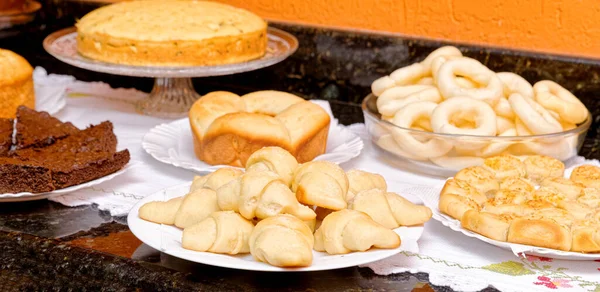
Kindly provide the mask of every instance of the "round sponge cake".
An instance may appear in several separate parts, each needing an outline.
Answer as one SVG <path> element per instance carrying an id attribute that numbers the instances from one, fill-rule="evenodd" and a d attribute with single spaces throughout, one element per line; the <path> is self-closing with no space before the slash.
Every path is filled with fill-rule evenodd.
<path id="1" fill-rule="evenodd" d="M 33 70 L 32 66 L 21 56 L 9 50 L 0 49 L 0 118 L 15 118 L 16 109 L 22 104 L 30 108 L 35 108 L 35 100 L 34 85 L 32 76 Z"/>
<path id="2" fill-rule="evenodd" d="M 112 63 L 145 66 L 196 66 L 238 63 L 262 57 L 266 53 L 267 41 L 267 25 L 264 20 L 248 11 L 224 4 L 206 1 L 172 0 L 149 0 L 143 1 L 123 2 L 102 7 L 87 14 L 76 24 L 78 34 L 77 45 L 79 53 L 88 58 Z"/>

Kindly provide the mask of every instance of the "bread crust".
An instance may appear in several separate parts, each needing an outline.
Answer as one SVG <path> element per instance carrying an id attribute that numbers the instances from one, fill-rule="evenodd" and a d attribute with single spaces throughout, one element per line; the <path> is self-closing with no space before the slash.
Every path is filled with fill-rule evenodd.
<path id="1" fill-rule="evenodd" d="M 31 65 L 21 56 L 9 50 L 0 49 L 0 118 L 15 118 L 16 109 L 22 104 L 30 108 L 35 108 L 35 99 L 33 79 L 32 77 L 33 69 Z"/>
<path id="2" fill-rule="evenodd" d="M 230 92 L 213 92 L 203 97 L 192 106 L 189 113 L 190 124 L 194 138 L 194 150 L 197 157 L 201 160 L 212 165 L 227 165 L 243 167 L 252 153 L 264 147 L 271 146 L 278 146 L 288 151 L 301 163 L 311 161 L 317 156 L 325 153 L 330 121 L 330 117 L 320 106 L 287 93 L 274 91 L 261 91 L 240 97 Z"/>
<path id="3" fill-rule="evenodd" d="M 520 244 L 537 246 L 566 251 L 571 250 L 572 238 L 569 229 L 551 220 L 539 219 L 535 219 L 517 218 L 511 222 L 507 238 L 509 242 Z"/>

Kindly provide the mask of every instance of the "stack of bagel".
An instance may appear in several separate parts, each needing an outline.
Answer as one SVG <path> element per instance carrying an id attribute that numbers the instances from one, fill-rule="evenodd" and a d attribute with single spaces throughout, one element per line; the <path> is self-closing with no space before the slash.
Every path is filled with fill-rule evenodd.
<path id="1" fill-rule="evenodd" d="M 495 137 L 517 137 L 558 133 L 576 128 L 588 118 L 589 112 L 577 97 L 553 81 L 543 80 L 532 85 L 519 75 L 509 72 L 494 72 L 477 60 L 466 57 L 455 47 L 447 46 L 435 50 L 422 61 L 396 70 L 388 76 L 381 77 L 372 83 L 372 93 L 377 97 L 376 104 L 382 119 L 398 127 L 389 127 L 389 133 L 381 136 L 377 142 L 380 146 L 401 156 L 416 160 L 429 160 L 441 166 L 459 169 L 468 165 L 479 165 L 484 158 L 507 152 L 515 155 L 544 154 L 563 160 L 572 157 L 577 138 L 566 141 L 550 141 L 542 140 L 538 143 L 484 143 L 484 138 L 476 140 L 434 138 L 427 133 L 450 135 L 483 137 L 491 139 Z"/>
<path id="2" fill-rule="evenodd" d="M 485 159 L 484 165 L 465 168 L 447 181 L 440 194 L 439 211 L 460 221 L 463 228 L 480 234 L 494 240 L 561 250 L 588 253 L 600 253 L 600 167 L 585 164 L 575 168 L 568 179 L 563 177 L 565 168 L 561 161 L 545 156 L 529 156 L 522 161 L 514 156 L 502 155 Z"/>
<path id="3" fill-rule="evenodd" d="M 392 230 L 401 226 L 421 225 L 430 219 L 432 215 L 430 208 L 416 205 L 396 194 L 388 192 L 385 180 L 379 175 L 358 170 L 345 171 L 332 162 L 316 161 L 301 164 L 287 151 L 279 147 L 265 147 L 253 153 L 247 161 L 245 171 L 232 168 L 222 168 L 208 175 L 195 178 L 187 195 L 162 202 L 149 202 L 139 209 L 139 218 L 156 223 L 172 225 L 183 229 L 182 247 L 190 250 L 226 254 L 240 254 L 251 253 L 256 260 L 280 267 L 311 266 L 313 258 L 313 250 L 334 254 L 342 254 L 374 248 L 397 248 L 400 244 L 400 237 Z M 321 216 L 317 216 L 317 207 Z"/>

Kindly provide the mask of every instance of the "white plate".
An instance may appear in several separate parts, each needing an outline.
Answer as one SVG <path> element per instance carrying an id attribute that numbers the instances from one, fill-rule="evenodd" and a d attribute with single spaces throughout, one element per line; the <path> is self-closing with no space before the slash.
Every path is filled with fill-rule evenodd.
<path id="1" fill-rule="evenodd" d="M 433 218 L 453 230 L 461 233 L 469 237 L 476 238 L 485 242 L 511 251 L 518 256 L 522 253 L 550 258 L 565 260 L 596 260 L 600 259 L 600 254 L 587 254 L 575 252 L 570 252 L 540 247 L 504 242 L 491 239 L 477 233 L 462 228 L 460 221 L 446 215 L 441 212 L 438 207 L 439 203 L 439 195 L 441 188 L 436 191 L 428 192 L 419 194 L 419 197 L 422 199 L 424 204 L 432 210 Z"/>
<path id="2" fill-rule="evenodd" d="M 70 187 L 49 192 L 41 193 L 32 193 L 28 192 L 16 193 L 8 193 L 0 194 L 0 202 L 17 202 L 39 200 L 46 199 L 51 197 L 56 196 L 67 194 L 84 188 L 91 187 L 112 179 L 117 176 L 122 174 L 136 165 L 137 164 L 130 161 L 127 165 L 120 170 L 116 172 L 100 178 L 94 180 Z"/>
<path id="3" fill-rule="evenodd" d="M 223 167 L 231 167 L 223 165 L 210 165 L 200 160 L 195 156 L 193 146 L 193 138 L 188 118 L 184 118 L 170 123 L 158 125 L 149 131 L 143 138 L 142 145 L 146 152 L 157 160 L 174 166 L 199 172 L 211 172 Z M 315 160 L 324 160 L 333 162 L 339 164 L 347 161 L 359 155 L 364 146 L 363 142 L 359 137 L 342 125 L 332 122 L 330 128 L 328 137 L 326 153 L 315 158 Z"/>
<path id="4" fill-rule="evenodd" d="M 176 257 L 194 262 L 215 266 L 244 270 L 280 272 L 314 271 L 335 269 L 356 266 L 373 262 L 389 257 L 404 251 L 418 252 L 417 242 L 423 231 L 423 227 L 401 227 L 394 230 L 401 237 L 402 245 L 395 249 L 375 249 L 364 252 L 358 252 L 342 255 L 329 255 L 325 253 L 313 251 L 313 262 L 311 266 L 302 268 L 281 268 L 255 261 L 250 254 L 232 256 L 228 255 L 191 251 L 182 248 L 181 244 L 182 230 L 176 227 L 158 224 L 139 219 L 138 212 L 139 208 L 144 204 L 151 201 L 163 201 L 185 195 L 189 190 L 191 183 L 175 186 L 156 193 L 145 198 L 139 202 L 133 207 L 128 216 L 128 226 L 135 236 L 143 242 L 155 249 Z"/>

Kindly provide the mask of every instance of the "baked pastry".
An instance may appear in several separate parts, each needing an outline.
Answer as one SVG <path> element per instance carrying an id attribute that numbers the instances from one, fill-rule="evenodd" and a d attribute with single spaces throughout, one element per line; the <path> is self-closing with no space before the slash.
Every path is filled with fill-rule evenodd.
<path id="1" fill-rule="evenodd" d="M 43 148 L 30 148 L 12 151 L 9 158 L 0 158 L 0 174 L 3 178 L 0 182 L 0 193 L 9 193 L 28 192 L 37 193 L 60 189 L 79 184 L 102 177 L 120 170 L 129 162 L 130 156 L 128 150 L 116 152 L 117 139 L 113 132 L 113 128 L 111 122 L 104 122 L 73 134 L 53 144 Z"/>
<path id="2" fill-rule="evenodd" d="M 260 171 L 258 172 L 249 172 L 230 182 L 224 185 L 217 190 L 217 203 L 221 210 L 228 210 L 238 212 L 245 218 L 251 220 L 255 218 L 263 219 L 280 214 L 291 214 L 303 220 L 310 220 L 317 217 L 312 209 L 299 203 L 294 194 L 278 175 L 270 171 Z"/>
<path id="3" fill-rule="evenodd" d="M 387 191 L 387 184 L 384 179 L 381 175 L 360 170 L 352 169 L 345 173 L 348 179 L 349 185 L 348 191 L 345 199 L 348 203 L 352 201 L 356 194 L 365 191 L 374 189 L 378 189 L 383 191 Z M 315 212 L 318 220 L 322 220 L 334 210 L 332 210 L 320 207 L 315 207 Z"/>
<path id="4" fill-rule="evenodd" d="M 282 148 L 272 146 L 270 147 L 265 147 L 253 153 L 248 159 L 245 166 L 246 172 L 263 171 L 271 171 L 277 173 L 282 180 L 289 186 L 293 178 L 294 172 L 298 165 L 297 159 L 287 151 Z"/>
<path id="5" fill-rule="evenodd" d="M 313 161 L 303 164 L 297 168 L 292 183 L 291 189 L 295 192 L 299 202 L 308 205 L 312 205 L 332 210 L 340 210 L 347 207 L 346 196 L 349 186 L 348 179 L 343 169 L 334 163 L 325 161 Z"/>
<path id="6" fill-rule="evenodd" d="M 250 252 L 249 243 L 248 241 L 254 228 L 253 224 L 235 212 L 229 211 L 222 211 L 213 213 L 202 221 L 183 230 L 182 241 L 182 247 L 186 249 L 203 252 L 207 251 L 212 253 L 233 254 L 241 254 Z"/>
<path id="7" fill-rule="evenodd" d="M 428 207 L 416 205 L 397 194 L 388 192 L 376 188 L 370 190 L 359 192 L 350 202 L 349 209 L 360 211 L 370 216 L 376 222 L 387 228 L 392 229 L 402 226 L 410 226 L 423 224 L 429 220 L 432 216 L 432 212 Z"/>
<path id="8" fill-rule="evenodd" d="M 581 184 L 566 178 L 562 177 L 550 177 L 541 181 L 540 186 L 548 188 L 552 188 L 564 195 L 568 198 L 573 200 L 578 198 L 582 193 L 584 186 Z"/>
<path id="9" fill-rule="evenodd" d="M 138 212 L 139 217 L 144 220 L 160 224 L 170 225 L 174 225 L 177 212 L 179 209 L 184 198 L 185 197 L 177 197 L 171 199 L 167 201 L 155 201 L 149 202 L 141 206 Z"/>
<path id="10" fill-rule="evenodd" d="M 35 97 L 33 80 L 32 76 L 33 72 L 33 68 L 24 58 L 13 52 L 8 50 L 0 49 L 0 118 L 14 118 L 16 110 L 20 105 L 24 105 L 30 108 L 35 108 Z"/>
<path id="11" fill-rule="evenodd" d="M 252 153 L 266 146 L 278 146 L 289 152 L 301 163 L 310 161 L 319 155 L 325 153 L 330 120 L 329 115 L 319 106 L 289 93 L 274 91 L 261 91 L 248 94 L 241 97 L 233 93 L 220 91 L 207 94 L 194 103 L 189 112 L 189 118 L 194 140 L 195 155 L 201 160 L 212 165 L 227 165 L 243 167 Z"/>
<path id="12" fill-rule="evenodd" d="M 312 265 L 313 253 L 314 237 L 310 228 L 302 220 L 290 215 L 278 215 L 261 221 L 254 227 L 249 240 L 250 251 L 256 261 L 265 262 L 273 266 L 284 267 L 302 267 Z"/>
<path id="13" fill-rule="evenodd" d="M 535 184 L 527 179 L 520 177 L 509 177 L 500 182 L 500 190 L 507 191 L 518 191 L 531 192 L 535 190 Z"/>
<path id="14" fill-rule="evenodd" d="M 572 172 L 570 178 L 573 181 L 581 184 L 587 187 L 600 188 L 600 167 L 595 166 L 591 165 L 582 165 L 575 168 Z"/>
<path id="15" fill-rule="evenodd" d="M 526 173 L 526 169 L 525 164 L 515 157 L 510 155 L 500 155 L 496 156 L 490 157 L 484 160 L 483 166 L 487 169 L 492 172 L 497 180 L 503 180 L 509 177 L 525 177 Z"/>
<path id="16" fill-rule="evenodd" d="M 31 147 L 43 147 L 51 144 L 72 134 L 81 131 L 69 122 L 63 122 L 53 117 L 46 112 L 38 112 L 24 106 L 19 106 L 16 115 L 16 124 L 15 147 L 17 149 L 21 149 Z"/>
<path id="17" fill-rule="evenodd" d="M 374 189 L 378 189 L 382 191 L 387 191 L 387 184 L 385 180 L 381 175 L 360 170 L 352 169 L 348 171 L 347 170 L 346 174 L 349 184 L 348 191 L 346 195 L 346 201 L 350 201 L 360 192 Z"/>
<path id="18" fill-rule="evenodd" d="M 526 158 L 523 162 L 527 173 L 526 177 L 534 182 L 539 183 L 546 178 L 563 177 L 565 167 L 563 163 L 557 159 L 550 157 L 542 155 L 531 155 Z"/>
<path id="19" fill-rule="evenodd" d="M 174 225 L 180 228 L 185 228 L 200 222 L 215 212 L 220 211 L 220 209 L 217 203 L 217 196 L 215 191 L 207 188 L 200 188 L 186 195 L 181 202 L 180 206 L 175 215 Z"/>
<path id="20" fill-rule="evenodd" d="M 498 182 L 495 178 L 494 173 L 481 166 L 473 166 L 462 169 L 455 174 L 454 178 L 458 180 L 465 181 L 477 189 L 481 193 L 489 197 L 493 196 L 500 187 Z"/>
<path id="21" fill-rule="evenodd" d="M 390 249 L 399 247 L 401 243 L 400 238 L 395 232 L 382 226 L 373 220 L 366 214 L 358 211 L 344 209 L 330 214 L 324 219 L 321 225 L 314 234 L 315 241 L 314 248 L 317 251 L 323 251 L 329 254 L 346 254 L 355 251 L 366 251 L 373 247 Z"/>
<path id="22" fill-rule="evenodd" d="M 11 148 L 13 136 L 13 127 L 14 121 L 11 119 L 4 119 L 0 118 L 0 157 L 6 155 Z"/>
<path id="23" fill-rule="evenodd" d="M 443 213 L 461 221 L 461 227 L 495 240 L 574 252 L 596 253 L 600 252 L 600 189 L 596 188 L 600 183 L 600 168 L 590 165 L 584 165 L 574 168 L 570 179 L 564 178 L 564 164 L 556 159 L 538 155 L 525 157 L 522 163 L 516 158 L 504 155 L 502 156 L 489 158 L 487 167 L 495 172 L 495 180 L 501 178 L 499 190 L 486 201 L 480 200 L 472 185 L 455 179 L 449 179 L 440 194 L 439 210 Z M 480 180 L 471 180 L 475 184 Z"/>
<path id="24" fill-rule="evenodd" d="M 159 0 L 124 2 L 98 8 L 81 18 L 76 25 L 77 29 L 77 49 L 80 54 L 91 59 L 113 63 L 144 66 L 193 66 L 226 64 L 244 62 L 261 57 L 265 54 L 267 45 L 267 23 L 259 17 L 248 11 L 220 3 L 207 1 Z"/>
<path id="25" fill-rule="evenodd" d="M 201 188 L 207 188 L 215 191 L 222 186 L 239 177 L 243 175 L 243 171 L 238 169 L 232 168 L 221 168 L 205 176 L 195 176 L 189 191 L 192 192 Z"/>

